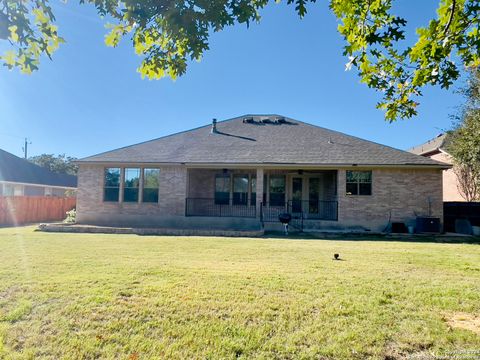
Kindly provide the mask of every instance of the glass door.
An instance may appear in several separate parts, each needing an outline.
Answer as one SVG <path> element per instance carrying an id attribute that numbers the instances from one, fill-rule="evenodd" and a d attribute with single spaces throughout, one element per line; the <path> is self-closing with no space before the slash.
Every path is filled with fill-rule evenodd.
<path id="1" fill-rule="evenodd" d="M 310 177 L 309 180 L 309 197 L 308 212 L 310 216 L 310 217 L 314 217 L 318 216 L 320 208 L 320 202 L 319 204 L 320 196 L 320 178 L 316 177 Z"/>
<path id="2" fill-rule="evenodd" d="M 292 213 L 301 213 L 302 211 L 303 188 L 303 178 L 301 177 L 293 177 L 292 180 Z"/>

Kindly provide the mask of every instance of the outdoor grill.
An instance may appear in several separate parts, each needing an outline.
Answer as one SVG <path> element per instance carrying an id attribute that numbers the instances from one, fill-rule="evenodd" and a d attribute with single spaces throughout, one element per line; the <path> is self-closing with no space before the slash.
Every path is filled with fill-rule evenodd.
<path id="1" fill-rule="evenodd" d="M 284 225 L 285 233 L 285 235 L 288 235 L 288 228 L 289 222 L 290 222 L 292 218 L 291 214 L 287 213 L 280 213 L 278 217 L 279 221 Z"/>

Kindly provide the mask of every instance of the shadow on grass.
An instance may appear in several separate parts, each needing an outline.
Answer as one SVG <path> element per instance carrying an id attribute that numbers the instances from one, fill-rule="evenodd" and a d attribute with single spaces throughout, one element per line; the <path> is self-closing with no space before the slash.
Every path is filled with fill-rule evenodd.
<path id="1" fill-rule="evenodd" d="M 261 238 L 270 239 L 301 240 L 325 240 L 348 241 L 387 241 L 402 242 L 425 243 L 440 243 L 463 244 L 469 244 L 480 245 L 480 237 L 468 236 L 429 235 L 418 234 L 414 235 L 392 234 L 359 234 L 337 233 L 313 233 L 297 232 L 286 235 L 282 232 L 278 231 L 268 231 Z"/>

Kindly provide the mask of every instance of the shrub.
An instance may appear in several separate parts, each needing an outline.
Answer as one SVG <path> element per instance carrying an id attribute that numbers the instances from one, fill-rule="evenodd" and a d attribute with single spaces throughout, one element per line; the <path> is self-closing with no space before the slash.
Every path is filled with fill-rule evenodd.
<path id="1" fill-rule="evenodd" d="M 66 217 L 64 221 L 64 223 L 71 223 L 71 224 L 75 223 L 76 219 L 76 210 L 75 208 L 71 210 L 66 212 Z"/>

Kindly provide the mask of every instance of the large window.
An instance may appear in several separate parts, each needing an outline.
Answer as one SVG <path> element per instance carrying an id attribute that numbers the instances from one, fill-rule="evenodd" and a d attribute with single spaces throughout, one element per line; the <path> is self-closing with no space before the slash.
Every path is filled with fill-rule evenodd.
<path id="1" fill-rule="evenodd" d="M 146 168 L 145 167 L 143 175 L 143 197 L 142 201 L 150 203 L 158 203 L 159 195 L 159 181 L 160 169 Z"/>
<path id="2" fill-rule="evenodd" d="M 229 204 L 230 194 L 230 186 L 231 188 L 230 176 L 227 174 L 224 174 L 220 175 L 216 175 L 215 180 L 215 204 Z"/>
<path id="3" fill-rule="evenodd" d="M 346 171 L 346 195 L 372 195 L 372 171 Z"/>
<path id="4" fill-rule="evenodd" d="M 125 168 L 124 189 L 124 195 L 123 202 L 138 202 L 139 196 L 139 191 L 140 169 L 138 168 Z"/>
<path id="5" fill-rule="evenodd" d="M 120 175 L 120 168 L 106 168 L 104 175 L 104 201 L 111 202 L 119 202 Z"/>
<path id="6" fill-rule="evenodd" d="M 270 206 L 285 206 L 285 176 L 271 175 L 270 177 L 269 192 L 269 196 Z"/>
<path id="7" fill-rule="evenodd" d="M 247 205 L 248 201 L 248 187 L 249 179 L 248 175 L 235 175 L 233 178 L 233 204 L 236 205 Z"/>

